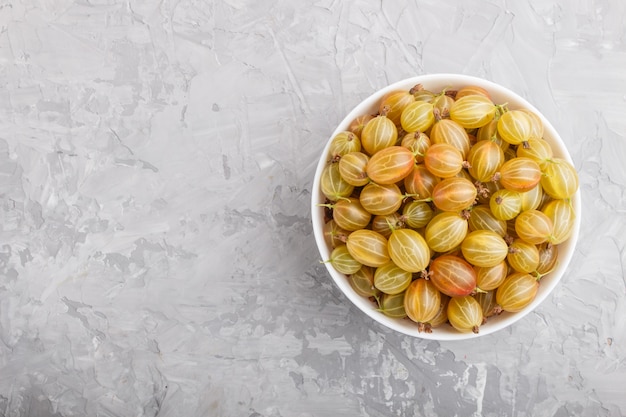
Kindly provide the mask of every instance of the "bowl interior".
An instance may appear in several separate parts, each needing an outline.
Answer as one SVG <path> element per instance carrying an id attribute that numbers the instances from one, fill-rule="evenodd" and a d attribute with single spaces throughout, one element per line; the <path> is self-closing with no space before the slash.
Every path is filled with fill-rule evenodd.
<path id="1" fill-rule="evenodd" d="M 544 125 L 544 139 L 551 144 L 555 156 L 562 158 L 572 163 L 571 157 L 562 139 L 547 119 L 531 104 L 507 88 L 483 79 L 464 75 L 452 74 L 433 74 L 409 78 L 393 84 L 376 92 L 356 106 L 340 123 L 330 137 L 321 155 L 314 178 L 312 197 L 312 220 L 315 238 L 322 259 L 329 259 L 332 249 L 324 234 L 324 209 L 317 205 L 325 203 L 325 199 L 320 190 L 320 176 L 326 162 L 331 139 L 338 133 L 347 129 L 351 121 L 360 115 L 378 113 L 378 104 L 384 95 L 391 91 L 401 89 L 407 90 L 419 83 L 430 91 L 437 92 L 443 89 L 458 89 L 464 86 L 473 85 L 485 88 L 490 94 L 496 104 L 508 103 L 509 109 L 527 108 L 540 116 Z M 579 232 L 581 207 L 579 190 L 572 199 L 573 206 L 577 216 L 571 238 L 559 246 L 557 267 L 549 274 L 543 277 L 536 298 L 526 309 L 517 313 L 503 313 L 497 316 L 492 316 L 480 329 L 480 333 L 462 333 L 446 325 L 433 329 L 433 333 L 419 333 L 416 324 L 408 319 L 392 319 L 376 310 L 371 301 L 355 292 L 352 288 L 347 277 L 334 269 L 330 263 L 325 264 L 330 275 L 346 296 L 362 311 L 376 321 L 394 330 L 411 336 L 435 340 L 462 340 L 489 334 L 506 327 L 519 320 L 540 304 L 550 293 L 561 279 L 572 257 Z"/>

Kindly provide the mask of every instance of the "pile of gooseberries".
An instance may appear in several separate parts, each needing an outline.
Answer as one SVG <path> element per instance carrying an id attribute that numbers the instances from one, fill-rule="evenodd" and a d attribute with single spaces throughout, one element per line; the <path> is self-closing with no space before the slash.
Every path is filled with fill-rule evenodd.
<path id="1" fill-rule="evenodd" d="M 493 315 L 521 311 L 534 300 L 543 277 L 557 266 L 559 245 L 570 238 L 577 216 L 571 200 L 578 188 L 578 173 L 567 160 L 554 155 L 550 143 L 545 140 L 542 119 L 530 110 L 509 108 L 508 103 L 494 103 L 488 91 L 478 86 L 469 85 L 456 90 L 430 91 L 419 84 L 411 89 L 391 91 L 380 100 L 377 114 L 362 114 L 331 139 L 327 160 L 320 177 L 320 187 L 325 200 L 325 234 L 332 247 L 328 262 L 348 279 L 355 292 L 372 300 L 374 307 L 389 317 L 411 320 L 422 333 L 447 324 L 461 332 L 479 332 L 479 327 Z"/>

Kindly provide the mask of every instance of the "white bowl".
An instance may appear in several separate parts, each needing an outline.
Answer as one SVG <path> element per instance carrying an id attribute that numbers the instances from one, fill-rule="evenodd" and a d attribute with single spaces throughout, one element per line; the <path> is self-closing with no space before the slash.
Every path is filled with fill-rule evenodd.
<path id="1" fill-rule="evenodd" d="M 320 181 L 321 173 L 326 163 L 331 139 L 338 133 L 347 129 L 351 121 L 360 115 L 377 113 L 380 99 L 390 91 L 402 89 L 408 90 L 417 84 L 422 84 L 425 89 L 435 92 L 445 89 L 458 89 L 464 86 L 473 85 L 482 87 L 488 91 L 496 104 L 508 103 L 508 109 L 526 108 L 540 116 L 544 125 L 544 139 L 551 144 L 555 156 L 562 158 L 572 163 L 571 157 L 562 139 L 552 125 L 534 106 L 512 91 L 498 84 L 476 77 L 454 74 L 431 74 L 406 79 L 388 86 L 376 92 L 356 106 L 340 123 L 330 137 L 321 155 L 314 177 L 311 206 L 314 235 L 322 260 L 328 260 L 332 250 L 324 235 L 324 208 L 317 205 L 325 203 L 325 199 L 320 190 Z M 400 333 L 425 339 L 440 340 L 462 340 L 487 335 L 502 329 L 518 321 L 536 308 L 546 299 L 562 278 L 573 255 L 579 233 L 581 213 L 580 190 L 571 199 L 577 216 L 571 238 L 559 245 L 557 266 L 551 273 L 543 277 L 534 301 L 522 311 L 515 313 L 504 312 L 500 315 L 490 317 L 486 323 L 482 325 L 478 334 L 471 333 L 462 333 L 447 325 L 434 328 L 432 333 L 419 333 L 417 325 L 408 319 L 396 319 L 388 317 L 378 311 L 370 300 L 356 293 L 352 288 L 347 277 L 333 268 L 330 263 L 325 263 L 329 274 L 348 299 L 362 311 L 377 322 Z"/>

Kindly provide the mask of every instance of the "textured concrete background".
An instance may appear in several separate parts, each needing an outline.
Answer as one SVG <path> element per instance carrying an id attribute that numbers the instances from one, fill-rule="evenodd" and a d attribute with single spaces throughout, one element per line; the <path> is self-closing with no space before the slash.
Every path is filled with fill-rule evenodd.
<path id="1" fill-rule="evenodd" d="M 142 0 L 0 0 L 0 416 L 242 416 L 246 417 L 331 416 L 626 416 L 626 28 L 626 6 L 623 0 L 442 1 Z M 538 310 L 506 330 L 468 342 L 438 343 L 401 336 L 382 328 L 357 310 L 337 289 L 319 260 L 311 230 L 309 206 L 314 168 L 328 135 L 353 106 L 376 89 L 403 78 L 431 72 L 456 72 L 484 77 L 509 87 L 537 105 L 560 131 L 580 173 L 584 217 L 577 252 L 562 283 Z"/>

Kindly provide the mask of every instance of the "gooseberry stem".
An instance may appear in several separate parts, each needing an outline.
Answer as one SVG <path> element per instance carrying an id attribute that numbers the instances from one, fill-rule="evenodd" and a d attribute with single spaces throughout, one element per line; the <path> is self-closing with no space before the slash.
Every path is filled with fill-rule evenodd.
<path id="1" fill-rule="evenodd" d="M 375 299 L 375 301 L 379 308 L 377 310 L 381 312 L 383 312 L 385 311 L 383 307 L 382 306 L 380 299 L 378 295 L 375 294 L 371 296 Z"/>
<path id="2" fill-rule="evenodd" d="M 336 235 L 336 239 L 341 242 L 344 243 L 346 243 L 348 239 L 348 235 L 347 235 L 344 233 L 340 233 Z"/>
<path id="3" fill-rule="evenodd" d="M 504 104 L 495 105 L 496 108 L 496 112 L 494 118 L 496 121 L 500 118 L 501 115 L 509 111 L 508 107 L 508 103 L 502 103 Z"/>
<path id="4" fill-rule="evenodd" d="M 423 202 L 427 202 L 432 201 L 432 198 L 424 200 L 416 200 L 417 197 L 419 197 L 419 194 L 413 194 L 405 193 L 403 196 L 403 201 L 409 198 L 413 198 L 415 200 L 413 201 Z"/>
<path id="5" fill-rule="evenodd" d="M 477 190 L 477 195 L 483 198 L 489 198 L 490 194 L 490 192 L 488 188 L 481 182 L 477 180 L 474 184 Z"/>
<path id="6" fill-rule="evenodd" d="M 396 225 L 393 225 L 389 218 L 385 218 L 385 220 L 392 234 L 396 229 Z"/>
<path id="7" fill-rule="evenodd" d="M 430 323 L 428 323 L 418 322 L 418 332 L 431 333 L 432 333 L 432 327 Z"/>
<path id="8" fill-rule="evenodd" d="M 431 197 L 428 198 L 419 200 L 414 198 L 414 201 L 417 202 L 422 202 L 429 203 L 433 201 L 433 198 Z M 404 198 L 411 197 L 419 197 L 419 194 L 405 194 Z"/>
<path id="9" fill-rule="evenodd" d="M 421 84 L 417 84 L 409 90 L 409 93 L 413 95 L 415 93 L 424 89 L 423 85 Z"/>
<path id="10" fill-rule="evenodd" d="M 537 271 L 534 271 L 536 277 L 535 277 L 538 282 L 546 275 L 550 274 L 558 265 L 558 260 L 553 267 L 549 270 L 542 274 Z"/>
<path id="11" fill-rule="evenodd" d="M 433 110 L 433 114 L 435 118 L 435 122 L 438 122 L 443 119 L 443 116 L 441 112 L 438 108 L 434 108 Z"/>

